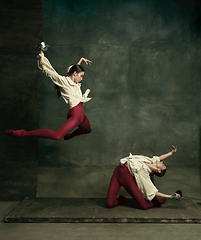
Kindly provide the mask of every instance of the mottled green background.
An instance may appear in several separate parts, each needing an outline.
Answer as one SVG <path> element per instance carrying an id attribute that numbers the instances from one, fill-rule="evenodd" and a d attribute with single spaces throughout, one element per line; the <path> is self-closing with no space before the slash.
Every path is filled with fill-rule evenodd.
<path id="1" fill-rule="evenodd" d="M 0 15 L 0 76 L 1 80 L 0 97 L 0 200 L 18 201 L 26 197 L 106 197 L 108 185 L 114 168 L 118 165 L 120 158 L 133 154 L 141 154 L 149 156 L 158 155 L 171 151 L 171 144 L 178 145 L 178 153 L 166 161 L 168 171 L 164 178 L 155 180 L 160 191 L 171 194 L 178 189 L 182 189 L 185 196 L 189 196 L 200 200 L 200 148 L 201 132 L 200 128 L 201 54 L 201 0 L 110 0 L 72 0 L 45 0 L 43 5 L 43 0 L 5 0 L 1 2 Z M 57 98 L 53 83 L 36 66 L 37 45 L 42 39 L 50 45 L 66 45 L 51 47 L 45 53 L 58 73 L 64 75 L 68 66 L 77 62 L 82 56 L 94 61 L 91 66 L 84 65 L 85 75 L 82 84 L 82 92 L 90 87 L 92 100 L 83 105 L 90 121 L 92 130 L 90 134 L 77 137 L 68 141 L 31 138 L 12 138 L 5 135 L 7 129 L 20 129 L 31 130 L 41 128 L 58 129 L 66 120 L 68 109 L 63 100 Z"/>
<path id="2" fill-rule="evenodd" d="M 25 139 L 13 138 L 6 136 L 6 130 L 11 129 L 23 129 L 30 130 L 39 128 L 40 106 L 40 88 L 41 76 L 40 72 L 37 68 L 36 61 L 36 55 L 38 51 L 36 47 L 42 36 L 43 8 L 43 0 L 8 0 L 2 0 L 0 10 L 0 101 L 0 201 L 18 201 L 28 197 L 35 197 L 37 190 L 38 166 L 38 139 L 34 138 Z"/>
<path id="3" fill-rule="evenodd" d="M 200 65 L 201 55 L 200 32 L 200 6 L 197 1 L 157 0 L 116 0 L 109 1 L 75 0 L 71 1 L 53 0 L 45 0 L 44 5 L 43 38 L 49 45 L 69 45 L 50 47 L 46 53 L 46 55 L 59 74 L 65 74 L 67 67 L 75 63 L 83 56 L 93 61 L 92 66 L 84 66 L 86 72 L 82 84 L 83 92 L 90 87 L 92 100 L 84 105 L 87 116 L 91 123 L 92 133 L 77 137 L 69 141 L 55 141 L 43 139 L 39 139 L 39 159 L 38 196 L 58 197 L 105 197 L 112 173 L 120 158 L 127 156 L 130 152 L 150 156 L 162 154 L 171 150 L 171 144 L 178 145 L 178 153 L 166 161 L 169 170 L 164 178 L 157 183 L 162 192 L 172 193 L 178 188 L 185 189 L 186 195 L 200 197 L 200 95 L 201 86 L 200 82 L 201 70 Z M 57 99 L 54 87 L 50 80 L 42 75 L 41 91 L 40 128 L 48 128 L 56 130 L 65 122 L 68 109 L 62 99 Z"/>

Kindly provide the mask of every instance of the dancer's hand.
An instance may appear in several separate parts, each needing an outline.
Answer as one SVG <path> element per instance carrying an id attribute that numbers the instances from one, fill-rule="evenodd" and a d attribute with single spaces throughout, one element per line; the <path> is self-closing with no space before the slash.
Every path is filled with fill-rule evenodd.
<path id="1" fill-rule="evenodd" d="M 177 149 L 177 145 L 176 147 L 172 145 L 172 150 L 169 152 L 160 156 L 159 155 L 160 160 L 163 160 L 171 156 L 175 153 L 176 153 Z"/>
<path id="2" fill-rule="evenodd" d="M 82 61 L 86 64 L 89 65 L 93 64 L 91 63 L 93 62 L 87 59 L 82 57 L 77 64 L 80 65 Z"/>
<path id="3" fill-rule="evenodd" d="M 176 147 L 172 145 L 172 154 L 176 153 L 177 149 L 177 145 Z"/>
<path id="4" fill-rule="evenodd" d="M 177 199 L 181 198 L 181 195 L 177 193 L 175 193 L 171 195 L 171 198 L 179 200 Z"/>

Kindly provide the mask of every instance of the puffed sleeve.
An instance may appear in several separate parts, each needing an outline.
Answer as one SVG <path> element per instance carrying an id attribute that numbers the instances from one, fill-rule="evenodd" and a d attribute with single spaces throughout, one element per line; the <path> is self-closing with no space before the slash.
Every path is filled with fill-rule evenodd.
<path id="1" fill-rule="evenodd" d="M 151 158 L 152 163 L 155 163 L 156 161 L 160 161 L 160 158 L 157 156 L 153 156 L 153 158 Z"/>
<path id="2" fill-rule="evenodd" d="M 37 64 L 39 69 L 48 77 L 50 77 L 53 82 L 60 87 L 62 87 L 66 85 L 66 82 L 63 76 L 59 75 L 52 66 L 48 59 L 45 57 L 43 52 L 39 54 L 38 54 L 37 58 L 38 58 Z"/>

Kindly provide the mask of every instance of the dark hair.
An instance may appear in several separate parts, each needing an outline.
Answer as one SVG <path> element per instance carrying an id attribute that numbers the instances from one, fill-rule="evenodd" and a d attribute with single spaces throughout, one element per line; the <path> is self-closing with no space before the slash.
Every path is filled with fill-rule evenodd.
<path id="1" fill-rule="evenodd" d="M 84 70 L 82 66 L 80 65 L 74 65 L 70 67 L 67 72 L 65 76 L 71 76 L 76 70 L 76 73 L 84 72 Z"/>
<path id="2" fill-rule="evenodd" d="M 161 173 L 154 172 L 153 174 L 157 176 L 158 177 L 163 177 L 165 175 L 166 171 L 166 168 L 165 170 L 161 170 Z"/>
<path id="3" fill-rule="evenodd" d="M 161 170 L 161 173 L 152 172 L 150 175 L 150 178 L 153 184 L 155 185 L 154 179 L 154 175 L 158 177 L 163 177 L 165 175 L 166 171 L 166 168 L 165 170 Z"/>
<path id="4" fill-rule="evenodd" d="M 84 72 L 84 70 L 82 66 L 80 65 L 73 65 L 69 67 L 67 72 L 65 76 L 71 76 L 76 70 L 76 73 Z M 62 96 L 61 95 L 59 86 L 55 84 L 55 89 L 56 87 L 58 97 Z"/>

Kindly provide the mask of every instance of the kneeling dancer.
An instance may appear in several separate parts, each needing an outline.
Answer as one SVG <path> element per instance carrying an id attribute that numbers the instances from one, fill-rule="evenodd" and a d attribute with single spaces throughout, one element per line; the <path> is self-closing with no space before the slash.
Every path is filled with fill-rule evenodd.
<path id="1" fill-rule="evenodd" d="M 182 196 L 182 192 L 179 190 L 175 193 L 171 195 L 160 193 L 153 183 L 149 175 L 153 173 L 157 176 L 164 176 L 166 170 L 166 166 L 161 161 L 172 155 L 177 151 L 177 147 L 172 146 L 172 150 L 169 152 L 158 157 L 155 156 L 152 158 L 140 155 L 133 155 L 131 154 L 127 157 L 120 160 L 120 163 L 115 169 L 112 177 L 110 183 L 107 196 L 107 207 L 110 208 L 114 207 L 117 205 L 128 205 L 137 207 L 143 209 L 148 209 L 152 207 L 159 207 L 169 198 L 174 198 L 178 199 Z M 130 204 L 128 203 L 129 201 L 121 195 L 117 200 L 117 195 L 122 185 L 132 198 L 134 201 Z M 143 194 L 146 198 L 146 200 L 143 198 Z"/>

